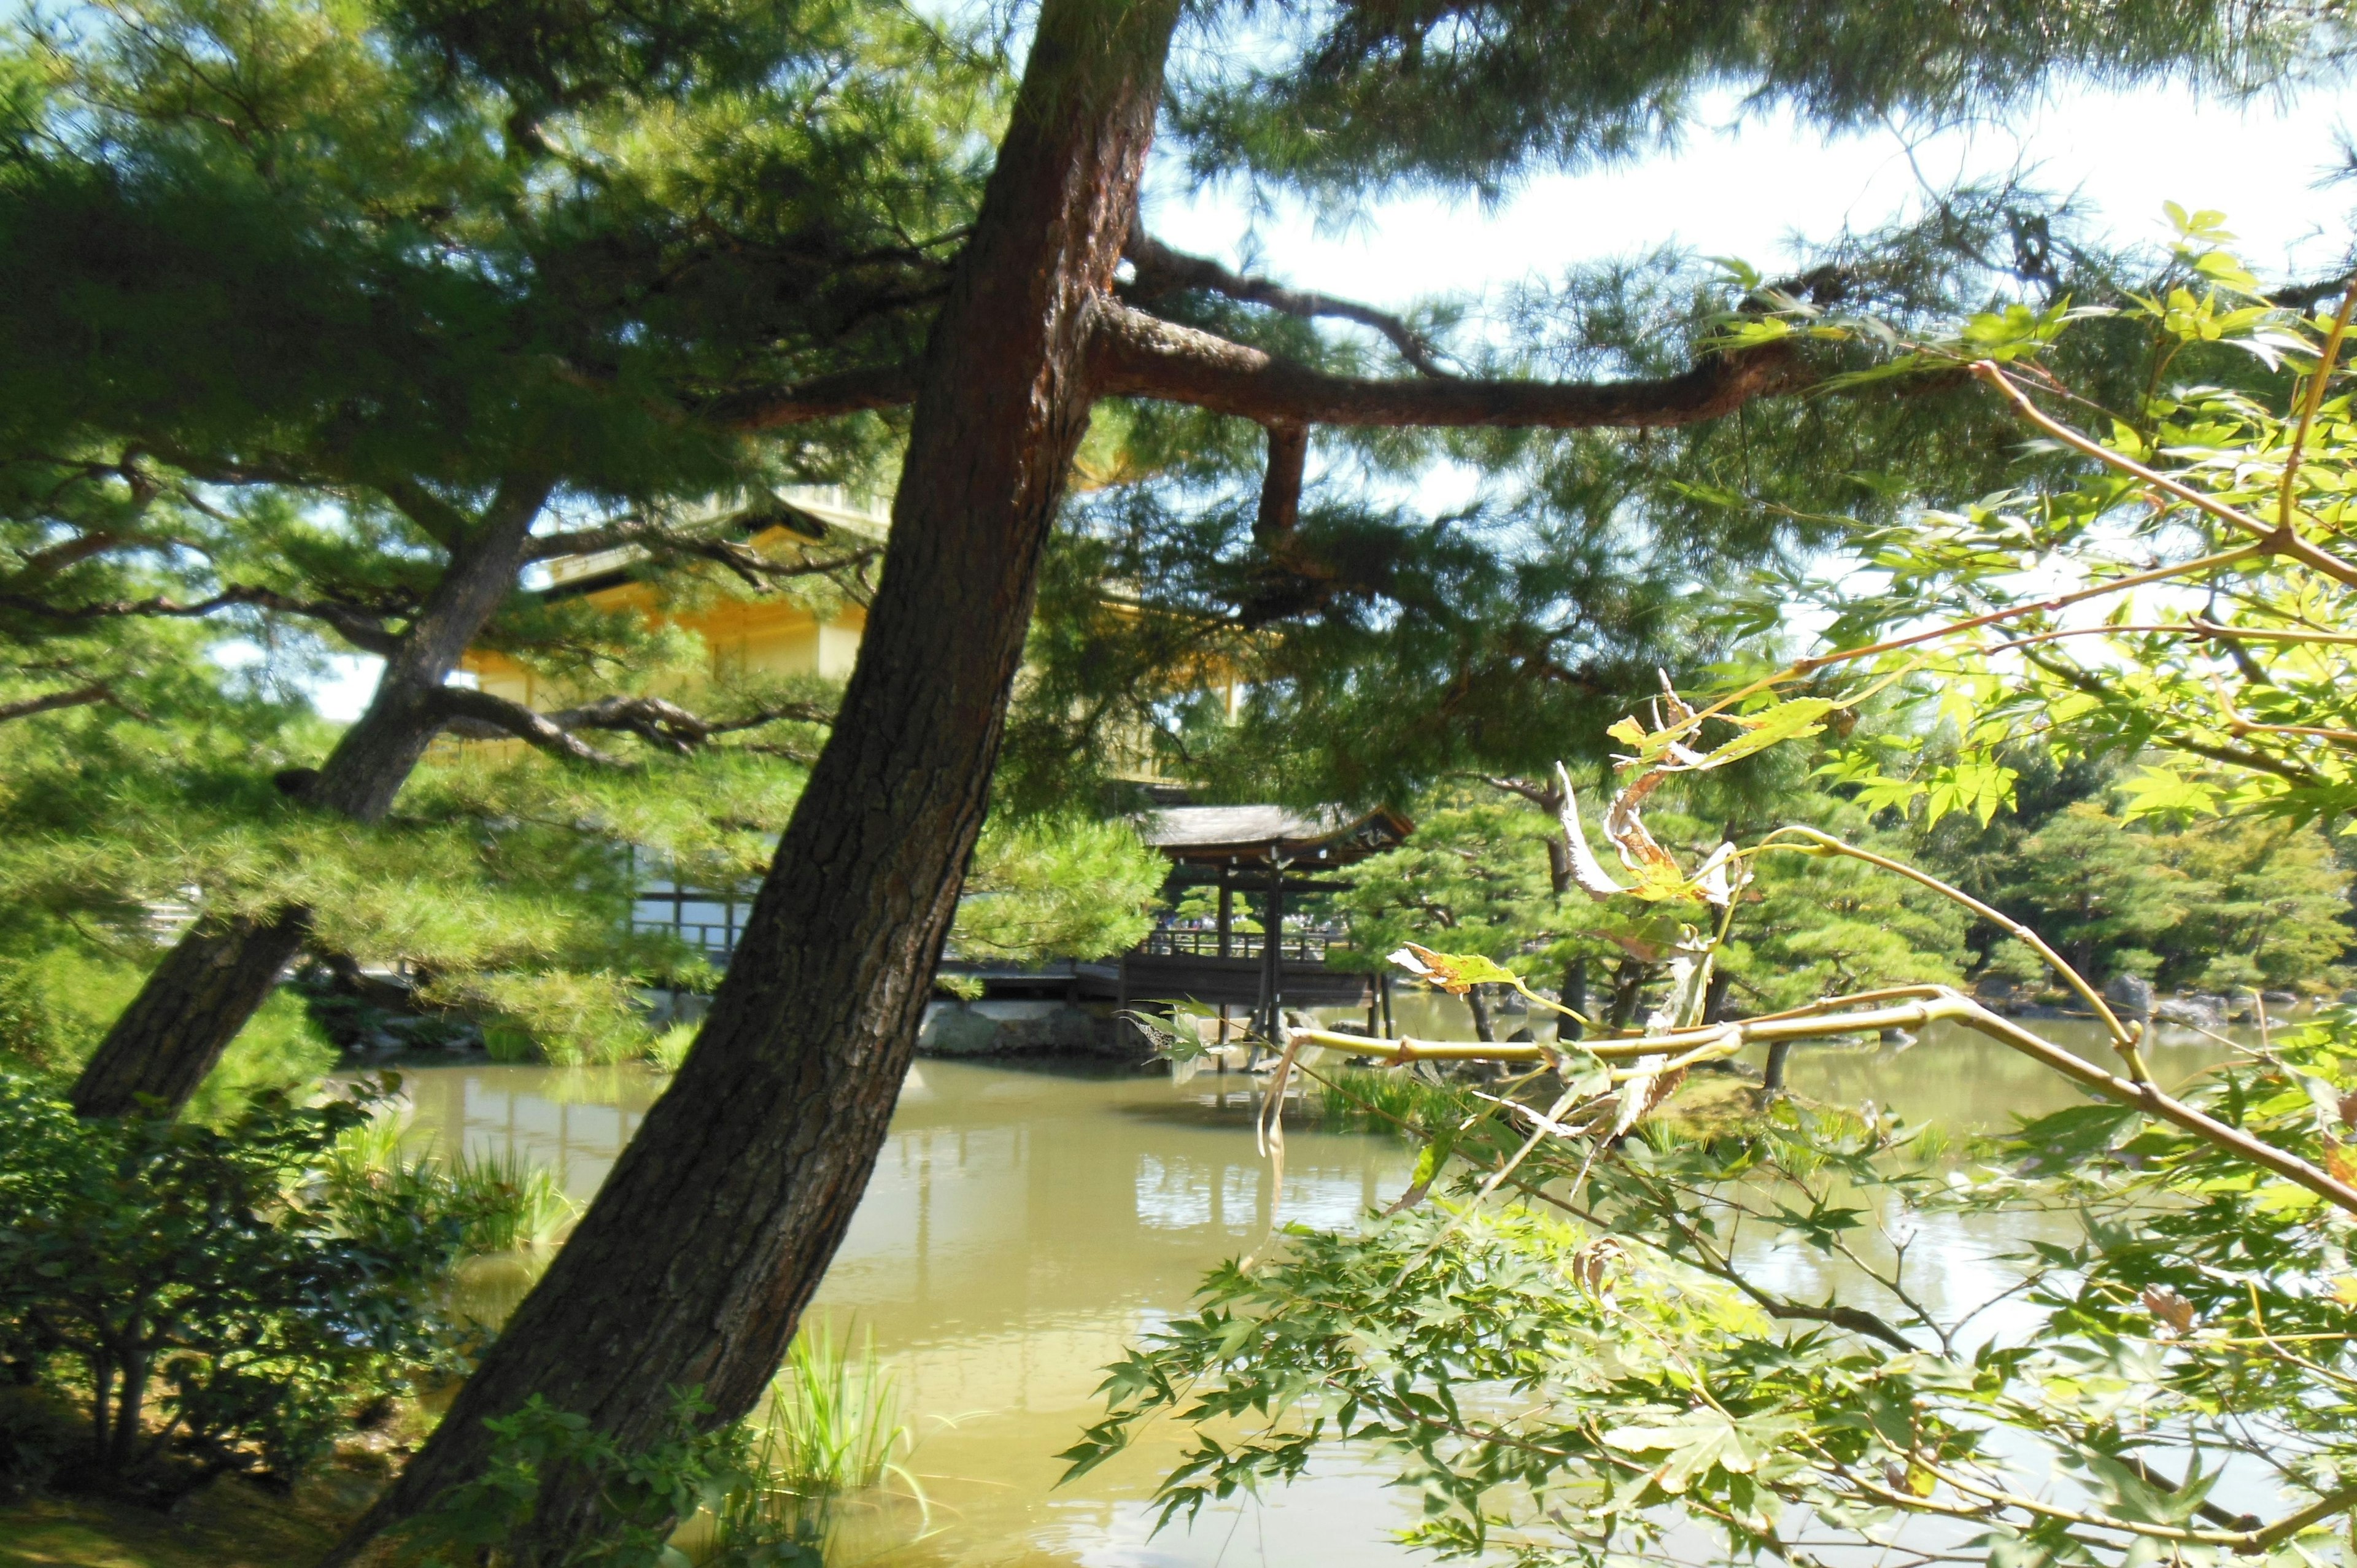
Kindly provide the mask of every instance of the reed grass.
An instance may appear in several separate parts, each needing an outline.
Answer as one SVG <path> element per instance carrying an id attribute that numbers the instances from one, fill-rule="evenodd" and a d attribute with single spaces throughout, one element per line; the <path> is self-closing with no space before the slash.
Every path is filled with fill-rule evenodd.
<path id="1" fill-rule="evenodd" d="M 528 1161 L 521 1152 L 512 1148 L 497 1154 L 463 1155 L 449 1165 L 445 1175 L 458 1206 L 468 1217 L 467 1250 L 481 1254 L 552 1244 L 577 1212 L 551 1169 Z"/>
<path id="2" fill-rule="evenodd" d="M 1460 1089 L 1431 1082 L 1410 1070 L 1384 1070 L 1320 1066 L 1312 1080 L 1311 1096 L 1327 1128 L 1333 1131 L 1366 1131 L 1423 1135 L 1459 1120 L 1480 1106 Z"/>
<path id="3" fill-rule="evenodd" d="M 553 1243 L 577 1211 L 551 1170 L 530 1162 L 520 1151 L 467 1155 L 447 1162 L 431 1149 L 410 1155 L 403 1147 L 403 1129 L 398 1113 L 382 1113 L 345 1132 L 326 1156 L 319 1175 L 328 1195 L 349 1206 L 361 1197 L 429 1219 L 456 1218 L 462 1225 L 461 1251 L 470 1255 L 492 1254 Z"/>
<path id="4" fill-rule="evenodd" d="M 359 1180 L 371 1172 L 387 1171 L 403 1164 L 402 1146 L 404 1129 L 399 1111 L 381 1109 L 367 1121 L 343 1130 L 326 1157 L 330 1176 Z"/>
<path id="5" fill-rule="evenodd" d="M 923 1510 L 922 1488 L 902 1462 L 914 1442 L 901 1415 L 899 1378 L 877 1356 L 871 1329 L 856 1353 L 824 1319 L 805 1322 L 790 1348 L 786 1364 L 773 1381 L 766 1409 L 745 1423 L 747 1486 L 730 1491 L 717 1512 L 709 1540 L 709 1561 L 752 1561 L 762 1552 L 788 1548 L 816 1559 L 834 1530 L 838 1505 L 865 1494 L 875 1503 L 894 1484 Z"/>
<path id="6" fill-rule="evenodd" d="M 677 1071 L 700 1031 L 700 1025 L 683 1022 L 673 1025 L 651 1036 L 645 1049 L 646 1059 L 662 1071 L 672 1074 Z"/>

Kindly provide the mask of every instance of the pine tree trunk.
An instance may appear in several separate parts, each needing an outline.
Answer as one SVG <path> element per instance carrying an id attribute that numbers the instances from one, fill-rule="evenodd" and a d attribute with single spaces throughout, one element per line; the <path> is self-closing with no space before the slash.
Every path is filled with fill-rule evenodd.
<path id="1" fill-rule="evenodd" d="M 309 911 L 289 907 L 262 918 L 239 916 L 199 920 L 154 970 L 78 1078 L 70 1098 L 83 1117 L 124 1116 L 149 1100 L 163 1112 L 176 1112 L 191 1097 L 226 1047 L 267 997 L 309 931 Z M 433 708 L 433 696 L 515 584 L 547 486 L 533 480 L 504 486 L 471 538 L 460 545 L 382 674 L 368 709 L 344 735 L 299 796 L 307 806 L 367 823 L 381 822 L 441 725 Z"/>
<path id="2" fill-rule="evenodd" d="M 1642 987 L 1652 973 L 1652 968 L 1632 958 L 1623 958 L 1619 965 L 1608 1022 L 1610 1028 L 1617 1030 L 1630 1027 L 1641 1001 Z"/>
<path id="3" fill-rule="evenodd" d="M 125 1115 L 150 1099 L 163 1114 L 175 1112 L 193 1095 L 223 1050 L 278 983 L 281 972 L 299 950 L 309 927 L 309 912 L 296 908 L 270 921 L 243 916 L 202 920 L 187 931 L 149 976 L 76 1080 L 70 1098 L 85 1118 Z"/>
<path id="4" fill-rule="evenodd" d="M 624 1152 L 589 1210 L 395 1487 L 338 1552 L 336 1562 L 480 1468 L 488 1454 L 485 1423 L 538 1395 L 635 1450 L 663 1431 L 674 1389 L 699 1388 L 721 1422 L 748 1411 L 768 1383 L 858 1203 L 886 1133 L 985 801 L 1034 596 L 1039 556 L 1088 413 L 1086 359 L 1092 304 L 1109 288 L 1148 145 L 1177 0 L 1046 0 L 1005 142 L 926 355 L 884 572 L 845 696 L 694 1048 Z M 522 1562 L 552 1563 L 597 1529 L 594 1500 L 562 1477 L 546 1487 Z"/>
<path id="5" fill-rule="evenodd" d="M 1577 1023 L 1566 1019 L 1578 1036 L 1584 1037 L 1589 1025 L 1588 969 L 1586 954 L 1574 956 L 1567 963 L 1561 991 L 1561 1003 L 1577 1015 Z"/>
<path id="6" fill-rule="evenodd" d="M 1706 987 L 1701 1021 L 1706 1025 L 1723 1022 L 1734 976 L 1723 968 L 1715 968 Z"/>
<path id="7" fill-rule="evenodd" d="M 1465 998 L 1470 1013 L 1477 1040 L 1485 1043 L 1496 1043 L 1494 1024 L 1488 1004 L 1485 986 L 1477 984 L 1468 988 Z"/>

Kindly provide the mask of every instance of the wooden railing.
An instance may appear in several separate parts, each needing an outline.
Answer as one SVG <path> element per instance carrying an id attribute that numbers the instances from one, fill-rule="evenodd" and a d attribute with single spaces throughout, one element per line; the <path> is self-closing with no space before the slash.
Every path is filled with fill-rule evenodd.
<path id="1" fill-rule="evenodd" d="M 1215 929 L 1159 928 L 1149 932 L 1133 951 L 1146 956 L 1219 957 L 1220 939 Z M 1348 932 L 1341 928 L 1288 928 L 1282 935 L 1280 951 L 1285 960 L 1306 962 L 1324 962 L 1329 951 L 1349 947 Z M 1229 940 L 1228 957 L 1258 958 L 1265 951 L 1265 937 L 1260 932 L 1232 931 Z"/>

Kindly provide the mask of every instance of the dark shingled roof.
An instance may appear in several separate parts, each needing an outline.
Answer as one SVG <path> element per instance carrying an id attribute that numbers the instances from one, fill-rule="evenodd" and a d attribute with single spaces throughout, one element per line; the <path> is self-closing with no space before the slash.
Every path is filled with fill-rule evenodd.
<path id="1" fill-rule="evenodd" d="M 1279 858 L 1333 866 L 1351 864 L 1396 846 L 1414 830 L 1412 822 L 1385 808 L 1354 817 L 1332 807 L 1305 812 L 1275 805 L 1168 807 L 1140 818 L 1140 833 L 1145 842 L 1175 861 L 1213 865 L 1233 861 L 1265 864 L 1273 849 Z"/>

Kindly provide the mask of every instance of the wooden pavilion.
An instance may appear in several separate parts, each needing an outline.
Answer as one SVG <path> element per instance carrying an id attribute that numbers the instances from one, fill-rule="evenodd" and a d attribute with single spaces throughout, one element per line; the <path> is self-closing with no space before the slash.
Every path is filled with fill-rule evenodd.
<path id="1" fill-rule="evenodd" d="M 1288 943 L 1284 924 L 1288 897 L 1302 894 L 1347 890 L 1331 874 L 1399 845 L 1413 831 L 1412 822 L 1386 809 L 1351 817 L 1336 810 L 1303 812 L 1271 805 L 1171 807 L 1156 812 L 1140 824 L 1142 837 L 1173 862 L 1173 884 L 1216 888 L 1215 924 L 1211 932 L 1159 930 L 1121 961 L 1120 1000 L 1183 1000 L 1219 1007 L 1223 1018 L 1232 1008 L 1249 1008 L 1256 1034 L 1270 1039 L 1285 1006 L 1371 1006 L 1378 1001 L 1379 977 L 1361 970 L 1334 969 L 1322 943 L 1306 937 Z M 1233 927 L 1237 895 L 1259 898 L 1261 933 L 1238 933 Z"/>

